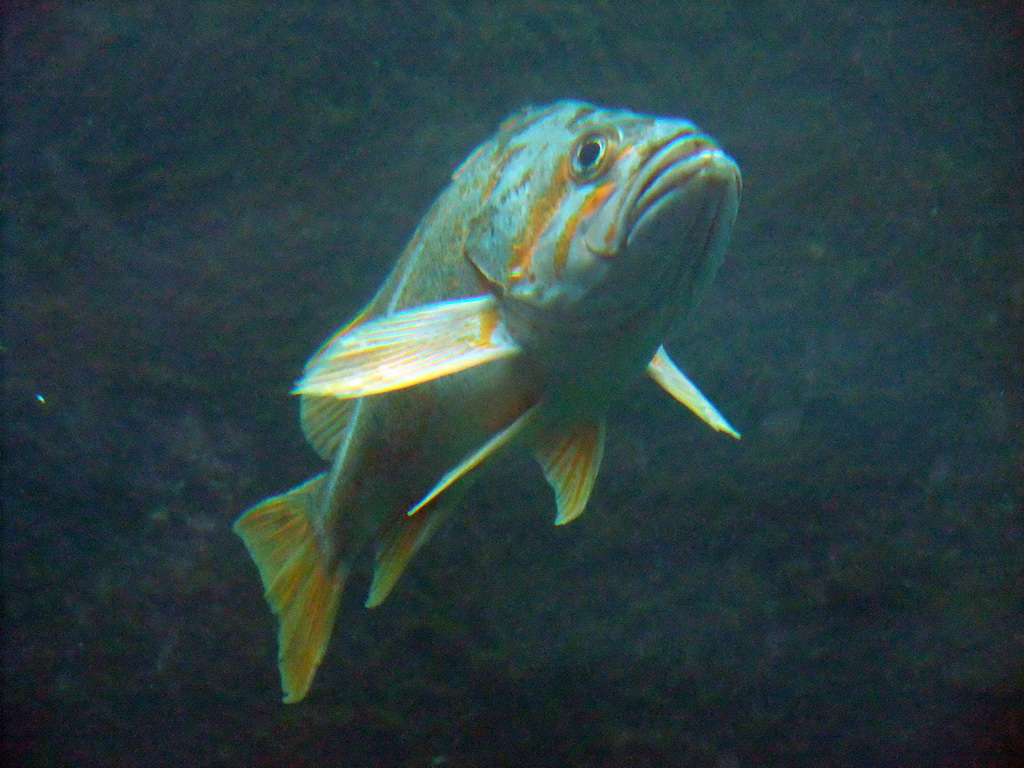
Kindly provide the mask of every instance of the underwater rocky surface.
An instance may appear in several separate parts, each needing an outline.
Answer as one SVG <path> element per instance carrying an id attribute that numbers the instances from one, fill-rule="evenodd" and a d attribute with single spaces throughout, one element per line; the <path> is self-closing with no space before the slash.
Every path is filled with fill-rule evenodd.
<path id="1" fill-rule="evenodd" d="M 651 3 L 629 11 L 610 3 L 226 3 L 88 2 L 10 5 L 5 11 L 4 146 L 3 750 L 8 765 L 667 766 L 1010 766 L 1024 763 L 1024 234 L 1020 11 L 1012 4 Z M 309 354 L 369 298 L 453 168 L 511 110 L 564 96 L 693 119 L 715 136 L 743 168 L 745 191 L 727 263 L 692 326 L 667 346 L 744 437 L 739 443 L 711 432 L 645 381 L 613 411 L 602 475 L 586 516 L 556 530 L 552 497 L 534 463 L 518 453 L 492 469 L 379 610 L 361 608 L 368 577 L 353 576 L 334 642 L 306 702 L 281 705 L 273 624 L 256 573 L 229 525 L 246 507 L 319 471 L 287 392 Z"/>

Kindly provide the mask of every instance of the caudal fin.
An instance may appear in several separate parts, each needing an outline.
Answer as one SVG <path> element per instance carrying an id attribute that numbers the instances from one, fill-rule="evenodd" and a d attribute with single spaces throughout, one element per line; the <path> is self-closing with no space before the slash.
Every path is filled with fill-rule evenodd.
<path id="1" fill-rule="evenodd" d="M 330 640 L 338 610 L 346 572 L 337 568 L 329 570 L 317 543 L 311 520 L 311 513 L 319 499 L 325 476 L 321 475 L 290 491 L 271 498 L 252 508 L 236 521 L 233 529 L 241 537 L 258 568 L 265 590 L 265 597 L 279 620 L 279 666 L 285 703 L 297 702 L 305 697 Z"/>

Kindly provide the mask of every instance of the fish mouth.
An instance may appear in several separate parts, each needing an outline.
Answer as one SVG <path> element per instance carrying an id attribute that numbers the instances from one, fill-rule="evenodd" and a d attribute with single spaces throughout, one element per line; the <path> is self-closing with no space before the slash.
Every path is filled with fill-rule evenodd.
<path id="1" fill-rule="evenodd" d="M 613 258 L 626 247 L 632 249 L 639 241 L 650 240 L 660 245 L 664 236 L 671 237 L 673 226 L 677 234 L 680 227 L 691 229 L 702 221 L 711 240 L 727 238 L 737 211 L 741 187 L 741 175 L 735 163 L 711 138 L 696 131 L 691 127 L 678 132 L 648 151 L 649 156 L 643 163 L 633 182 L 626 188 L 607 226 L 593 230 L 593 239 L 588 237 L 587 246 L 596 256 Z M 659 219 L 668 221 L 656 227 L 652 225 Z M 670 208 L 673 216 L 661 216 Z M 650 230 L 666 230 L 662 233 L 655 233 Z"/>
<path id="2" fill-rule="evenodd" d="M 648 161 L 638 181 L 638 189 L 627 226 L 626 246 L 630 248 L 664 209 L 674 206 L 681 208 L 673 218 L 677 220 L 688 212 L 700 219 L 702 211 L 706 216 L 709 204 L 717 209 L 708 223 L 712 234 L 726 224 L 726 230 L 730 227 L 736 213 L 741 187 L 741 179 L 737 166 L 713 141 L 701 135 L 684 134 L 670 141 Z M 727 222 L 719 220 L 732 209 Z"/>
<path id="3" fill-rule="evenodd" d="M 741 186 L 740 170 L 712 139 L 688 125 L 651 146 L 637 148 L 643 155 L 631 181 L 622 189 L 619 199 L 608 202 L 587 234 L 584 243 L 596 258 L 606 263 L 615 277 L 605 277 L 606 287 L 599 294 L 607 306 L 601 312 L 606 323 L 620 326 L 631 321 L 673 325 L 686 318 L 700 303 L 722 263 L 738 209 Z"/>

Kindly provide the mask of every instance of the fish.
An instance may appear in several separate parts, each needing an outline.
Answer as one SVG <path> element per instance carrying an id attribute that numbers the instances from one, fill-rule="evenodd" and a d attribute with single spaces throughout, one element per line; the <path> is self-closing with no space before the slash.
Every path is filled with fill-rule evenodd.
<path id="1" fill-rule="evenodd" d="M 378 607 L 392 591 L 411 558 L 464 497 L 483 466 L 517 445 L 531 450 L 554 493 L 557 525 L 568 523 L 584 513 L 602 462 L 609 405 L 645 374 L 715 430 L 740 436 L 671 359 L 662 342 L 691 317 L 723 260 L 738 209 L 742 183 L 738 166 L 710 136 L 686 119 L 655 117 L 573 101 L 560 101 L 514 113 L 464 160 L 414 231 L 398 262 L 373 299 L 310 358 L 295 386 L 304 436 L 328 467 L 313 478 L 246 511 L 233 525 L 258 569 L 268 603 L 278 620 L 278 666 L 286 704 L 305 698 L 333 635 L 345 582 L 367 550 L 373 549 L 373 574 L 365 606 Z"/>

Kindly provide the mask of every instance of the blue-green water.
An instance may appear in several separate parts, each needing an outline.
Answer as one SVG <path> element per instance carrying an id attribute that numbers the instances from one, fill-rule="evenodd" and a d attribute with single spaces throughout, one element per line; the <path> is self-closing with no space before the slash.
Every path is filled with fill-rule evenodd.
<path id="1" fill-rule="evenodd" d="M 761 3 L 222 3 L 91 2 L 5 5 L 3 20 L 4 701 L 4 765 L 526 766 L 1015 766 L 1024 763 L 1024 184 L 1022 18 L 1014 3 Z M 568 97 L 696 120 L 744 170 L 744 197 L 726 264 L 694 323 L 668 347 L 744 437 L 738 443 L 711 432 L 646 382 L 613 410 L 604 467 L 589 511 L 556 530 L 551 495 L 529 457 L 516 454 L 492 469 L 379 610 L 361 609 L 367 576 L 354 576 L 333 643 L 308 699 L 295 707 L 279 703 L 274 622 L 232 521 L 246 507 L 319 471 L 319 460 L 304 444 L 290 387 L 310 353 L 372 295 L 422 214 L 464 156 L 519 106 Z"/>

